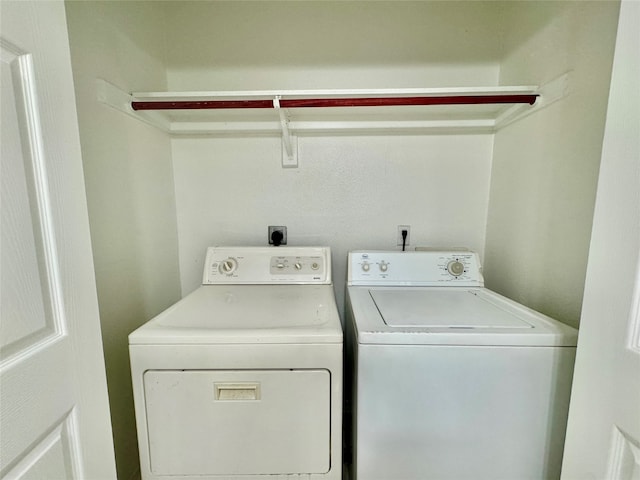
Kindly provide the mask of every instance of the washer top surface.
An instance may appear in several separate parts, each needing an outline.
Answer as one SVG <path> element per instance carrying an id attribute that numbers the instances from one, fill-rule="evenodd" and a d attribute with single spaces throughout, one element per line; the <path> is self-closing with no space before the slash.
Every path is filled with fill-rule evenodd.
<path id="1" fill-rule="evenodd" d="M 386 325 L 394 327 L 412 327 L 463 328 L 467 329 L 478 328 L 498 328 L 529 329 L 534 327 L 515 312 L 509 311 L 495 302 L 481 290 L 474 290 L 465 288 L 409 290 L 408 289 L 383 289 L 369 290 L 370 295 Z"/>
<path id="2" fill-rule="evenodd" d="M 207 252 L 202 286 L 130 334 L 128 342 L 132 345 L 159 344 L 276 343 L 342 343 L 343 336 L 331 279 L 330 250 L 326 247 L 210 247 Z"/>
<path id="3" fill-rule="evenodd" d="M 362 344 L 445 345 L 543 346 L 576 346 L 578 331 L 485 288 L 445 287 L 374 287 L 348 286 L 347 293 L 358 342 Z"/>
<path id="4" fill-rule="evenodd" d="M 472 253 L 448 252 L 350 252 L 347 293 L 348 307 L 358 344 L 439 345 L 524 346 L 576 346 L 578 331 L 485 288 L 477 255 Z"/>

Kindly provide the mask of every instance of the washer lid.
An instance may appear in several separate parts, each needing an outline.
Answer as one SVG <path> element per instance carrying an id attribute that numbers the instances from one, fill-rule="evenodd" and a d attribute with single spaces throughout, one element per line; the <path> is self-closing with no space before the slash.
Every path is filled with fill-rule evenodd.
<path id="1" fill-rule="evenodd" d="M 501 328 L 505 327 L 521 329 L 534 327 L 523 319 L 493 302 L 485 296 L 480 295 L 478 290 L 470 290 L 462 288 L 443 290 L 434 289 L 428 290 L 413 290 L 381 289 L 370 291 L 371 296 L 385 324 L 394 327 L 410 327 L 414 326 L 448 328 Z"/>
<path id="2" fill-rule="evenodd" d="M 348 314 L 354 327 L 356 339 L 359 344 L 396 345 L 456 345 L 479 346 L 562 346 L 575 347 L 577 340 L 577 330 L 515 302 L 485 288 L 449 287 L 382 287 L 348 286 L 347 290 Z"/>
<path id="3" fill-rule="evenodd" d="M 129 344 L 206 344 L 229 343 L 342 343 L 342 331 L 332 286 L 327 285 L 204 285 L 129 335 Z"/>

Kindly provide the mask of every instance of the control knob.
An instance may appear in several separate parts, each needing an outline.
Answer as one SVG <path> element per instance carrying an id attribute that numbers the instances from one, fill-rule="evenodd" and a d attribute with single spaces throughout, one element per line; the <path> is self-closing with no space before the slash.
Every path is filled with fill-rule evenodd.
<path id="1" fill-rule="evenodd" d="M 388 268 L 388 263 L 384 262 L 386 261 L 381 261 L 379 265 L 379 268 L 381 272 L 387 272 Z"/>
<path id="2" fill-rule="evenodd" d="M 230 275 L 236 270 L 238 265 L 237 260 L 231 257 L 229 257 L 220 264 L 220 269 L 221 273 L 228 275 Z"/>
<path id="3" fill-rule="evenodd" d="M 370 264 L 367 262 L 363 262 L 361 266 L 363 271 L 366 272 L 368 272 L 370 269 Z"/>
<path id="4" fill-rule="evenodd" d="M 450 274 L 456 277 L 461 276 L 464 272 L 464 264 L 457 260 L 451 260 L 447 265 L 447 269 Z"/>

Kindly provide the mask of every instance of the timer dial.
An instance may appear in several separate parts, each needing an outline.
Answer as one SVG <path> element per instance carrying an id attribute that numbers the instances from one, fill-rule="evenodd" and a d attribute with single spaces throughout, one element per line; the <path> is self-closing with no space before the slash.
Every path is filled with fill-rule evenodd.
<path id="1" fill-rule="evenodd" d="M 457 260 L 451 260 L 447 265 L 447 269 L 450 274 L 456 277 L 461 276 L 464 272 L 464 264 L 461 262 Z"/>
<path id="2" fill-rule="evenodd" d="M 230 275 L 234 273 L 237 268 L 238 264 L 236 259 L 231 257 L 228 257 L 228 258 L 220 263 L 220 267 L 219 268 L 221 273 L 223 274 Z"/>

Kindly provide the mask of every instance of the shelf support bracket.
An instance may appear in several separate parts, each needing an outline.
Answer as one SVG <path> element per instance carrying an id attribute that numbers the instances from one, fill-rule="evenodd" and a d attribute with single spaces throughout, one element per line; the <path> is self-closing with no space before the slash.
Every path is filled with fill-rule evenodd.
<path id="1" fill-rule="evenodd" d="M 286 111 L 285 109 L 281 108 L 280 101 L 280 96 L 276 96 L 273 101 L 273 107 L 277 110 L 279 115 L 282 134 L 282 168 L 298 168 L 297 136 L 292 135 L 289 129 L 289 122 Z"/>
<path id="2" fill-rule="evenodd" d="M 123 91 L 117 87 L 103 79 L 96 79 L 96 90 L 98 102 L 109 106 L 129 116 L 146 123 L 165 132 L 170 132 L 171 127 L 170 122 L 157 112 L 149 111 L 134 111 L 131 106 L 133 98 L 130 94 Z"/>
<path id="3" fill-rule="evenodd" d="M 564 98 L 570 94 L 570 76 L 571 72 L 567 72 L 538 88 L 538 98 L 534 104 L 528 108 L 522 105 L 515 105 L 498 117 L 495 121 L 494 130 L 497 130 L 522 119 Z"/>

